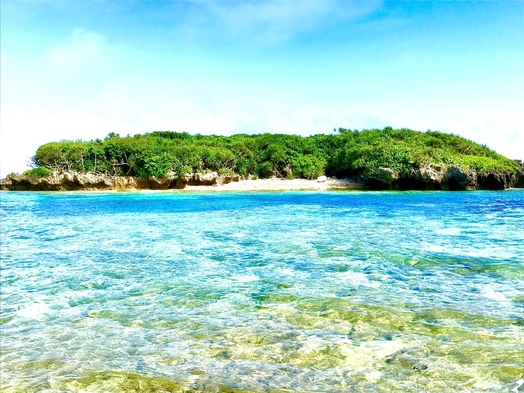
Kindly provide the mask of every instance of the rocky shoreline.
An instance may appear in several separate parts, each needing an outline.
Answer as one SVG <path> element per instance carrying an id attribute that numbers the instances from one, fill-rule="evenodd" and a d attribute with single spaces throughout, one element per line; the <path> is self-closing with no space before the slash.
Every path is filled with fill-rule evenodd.
<path id="1" fill-rule="evenodd" d="M 0 190 L 23 191 L 90 191 L 113 190 L 119 191 L 138 190 L 220 190 L 239 191 L 280 190 L 317 190 L 340 189 L 361 189 L 365 188 L 364 184 L 344 179 L 331 179 L 324 176 L 316 180 L 307 180 L 303 179 L 287 180 L 274 178 L 270 179 L 245 179 L 238 175 L 218 175 L 217 171 L 204 174 L 197 173 L 186 174 L 178 178 L 171 176 L 167 176 L 160 178 L 152 177 L 147 179 L 127 176 L 114 176 L 103 174 L 68 172 L 54 172 L 47 176 L 39 178 L 33 175 L 18 174 L 14 173 L 7 176 L 5 180 L 0 183 Z"/>
<path id="2" fill-rule="evenodd" d="M 398 190 L 448 190 L 452 191 L 475 190 L 502 190 L 512 188 L 524 188 L 524 163 L 520 161 L 516 160 L 518 168 L 517 174 L 511 170 L 501 169 L 496 169 L 481 171 L 469 170 L 465 170 L 457 166 L 448 166 L 436 164 L 425 164 L 414 170 L 408 175 L 402 175 L 395 171 L 389 168 L 380 168 L 372 172 L 364 171 L 361 177 L 362 181 L 369 187 L 373 189 Z"/>
<path id="3" fill-rule="evenodd" d="M 143 178 L 95 173 L 65 172 L 55 172 L 40 178 L 35 175 L 11 173 L 0 184 L 0 190 L 23 191 L 89 191 L 112 190 L 122 191 L 133 190 L 171 190 L 175 189 L 251 191 L 264 190 L 319 190 L 342 189 L 393 190 L 475 190 L 479 189 L 490 190 L 502 190 L 510 188 L 524 188 L 524 164 L 518 160 L 519 169 L 518 173 L 502 169 L 479 172 L 471 170 L 467 171 L 455 166 L 448 167 L 431 164 L 422 166 L 407 177 L 389 168 L 380 168 L 374 171 L 364 171 L 359 177 L 352 179 L 335 179 L 322 176 L 316 180 L 297 179 L 293 180 L 275 179 L 265 179 L 257 180 L 245 179 L 238 175 L 220 175 L 216 172 L 205 173 L 190 173 L 177 177 L 173 174 L 159 178 L 155 177 Z"/>
<path id="4" fill-rule="evenodd" d="M 207 186 L 219 183 L 226 183 L 239 180 L 238 176 L 228 176 L 219 177 L 216 172 L 205 174 L 196 173 L 192 174 L 187 174 L 179 178 L 172 176 L 166 176 L 161 178 L 151 177 L 146 179 L 137 177 L 125 176 L 115 176 L 107 174 L 94 173 L 62 172 L 55 171 L 49 175 L 40 178 L 34 175 L 19 174 L 13 173 L 8 175 L 4 181 L 0 182 L 0 189 L 4 190 L 23 191 L 68 191 L 81 190 L 85 191 L 100 190 L 116 190 L 120 191 L 133 190 L 155 190 L 182 189 L 189 185 L 198 185 Z"/>

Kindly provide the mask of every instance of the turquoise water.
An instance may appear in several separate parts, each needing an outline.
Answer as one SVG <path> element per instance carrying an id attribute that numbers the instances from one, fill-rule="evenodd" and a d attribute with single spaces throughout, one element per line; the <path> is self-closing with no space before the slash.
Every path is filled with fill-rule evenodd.
<path id="1" fill-rule="evenodd" d="M 396 192 L 196 193 L 172 192 L 112 193 L 39 193 L 1 192 L 1 388 L 6 392 L 430 392 L 524 391 L 524 264 L 524 191 L 498 192 Z"/>

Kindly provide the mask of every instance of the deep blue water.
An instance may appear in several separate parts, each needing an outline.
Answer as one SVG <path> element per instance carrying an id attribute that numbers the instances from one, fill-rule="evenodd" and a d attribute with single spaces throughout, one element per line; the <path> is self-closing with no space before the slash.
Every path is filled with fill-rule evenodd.
<path id="1" fill-rule="evenodd" d="M 3 391 L 90 392 L 120 391 L 293 392 L 398 391 L 402 392 L 517 391 L 524 378 L 524 190 L 499 192 L 323 192 L 241 193 L 138 192 L 134 193 L 41 193 L 1 192 L 1 386 Z"/>

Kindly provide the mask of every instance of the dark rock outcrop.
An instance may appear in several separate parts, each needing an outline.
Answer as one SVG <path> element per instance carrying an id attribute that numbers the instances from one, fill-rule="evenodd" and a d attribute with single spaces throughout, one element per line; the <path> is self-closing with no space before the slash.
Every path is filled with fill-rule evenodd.
<path id="1" fill-rule="evenodd" d="M 483 189 L 484 190 L 501 190 L 515 187 L 519 188 L 524 187 L 524 164 L 520 163 L 519 169 L 519 173 L 515 174 L 513 171 L 502 169 L 489 170 L 480 172 L 472 170 L 465 170 L 457 166 L 453 166 L 447 167 L 443 165 L 429 164 L 422 165 L 411 173 L 409 175 L 401 174 L 389 168 L 381 167 L 373 171 L 365 170 L 360 178 L 372 189 L 391 190 L 447 190 L 454 191 Z"/>
<path id="2" fill-rule="evenodd" d="M 515 187 L 517 182 L 517 176 L 513 173 L 503 170 L 492 170 L 477 174 L 477 189 L 494 190 L 501 190 L 513 187 Z"/>
<path id="3" fill-rule="evenodd" d="M 524 188 L 524 162 L 523 162 L 520 160 L 515 160 L 516 163 L 518 168 L 516 176 L 516 182 L 515 187 L 518 188 Z"/>
<path id="4" fill-rule="evenodd" d="M 365 182 L 369 184 L 370 188 L 375 189 L 393 189 L 395 183 L 399 178 L 399 173 L 389 168 L 380 167 L 373 171 L 369 170 L 365 170 L 362 177 Z"/>
<path id="5" fill-rule="evenodd" d="M 469 171 L 465 171 L 459 167 L 453 166 L 446 171 L 444 178 L 442 184 L 441 182 L 442 189 L 454 191 L 468 190 L 475 189 L 476 177 L 476 172 Z"/>

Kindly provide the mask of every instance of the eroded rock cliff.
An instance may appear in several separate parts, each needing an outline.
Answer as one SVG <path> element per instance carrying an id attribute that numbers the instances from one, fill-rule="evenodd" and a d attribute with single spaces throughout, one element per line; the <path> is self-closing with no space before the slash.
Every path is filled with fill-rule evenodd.
<path id="1" fill-rule="evenodd" d="M 524 187 L 524 164 L 519 161 L 519 173 L 514 173 L 513 171 L 501 169 L 489 170 L 478 172 L 474 170 L 465 170 L 457 166 L 453 166 L 447 167 L 443 165 L 427 164 L 421 166 L 408 175 L 402 175 L 395 171 L 389 168 L 379 168 L 373 171 L 364 171 L 362 175 L 362 179 L 369 184 L 371 188 L 380 189 L 405 190 L 449 190 L 453 191 L 468 190 L 500 190 L 517 187 L 518 188 Z"/>
<path id="2" fill-rule="evenodd" d="M 34 175 L 28 175 L 12 173 L 8 175 L 4 181 L 0 183 L 0 189 L 5 190 L 32 191 L 60 191 L 83 190 L 87 191 L 92 190 L 133 190 L 150 189 L 155 190 L 178 189 L 182 189 L 189 185 L 197 186 L 202 185 L 206 186 L 231 182 L 240 180 L 239 175 L 231 176 L 219 176 L 217 172 L 213 172 L 205 174 L 195 173 L 189 173 L 177 178 L 172 174 L 159 178 L 155 177 L 151 177 L 147 179 L 135 177 L 121 176 L 113 176 L 105 174 L 70 172 L 54 172 L 49 175 L 41 178 Z"/>
<path id="3" fill-rule="evenodd" d="M 524 163 L 517 161 L 519 172 L 501 169 L 483 171 L 465 170 L 457 166 L 447 167 L 443 165 L 427 164 L 421 166 L 408 175 L 402 174 L 390 168 L 383 167 L 373 170 L 364 170 L 360 178 L 352 179 L 364 189 L 387 190 L 449 190 L 453 191 L 483 189 L 488 190 L 501 190 L 509 188 L 524 188 Z M 239 175 L 220 175 L 216 172 L 203 173 L 187 173 L 177 178 L 174 173 L 159 178 L 155 177 L 143 178 L 92 173 L 66 172 L 54 172 L 49 175 L 40 178 L 35 175 L 18 174 L 14 173 L 8 175 L 4 181 L 0 182 L 0 189 L 5 190 L 36 191 L 107 190 L 140 190 L 147 189 L 154 190 L 183 189 L 187 186 L 213 186 L 243 180 Z"/>

